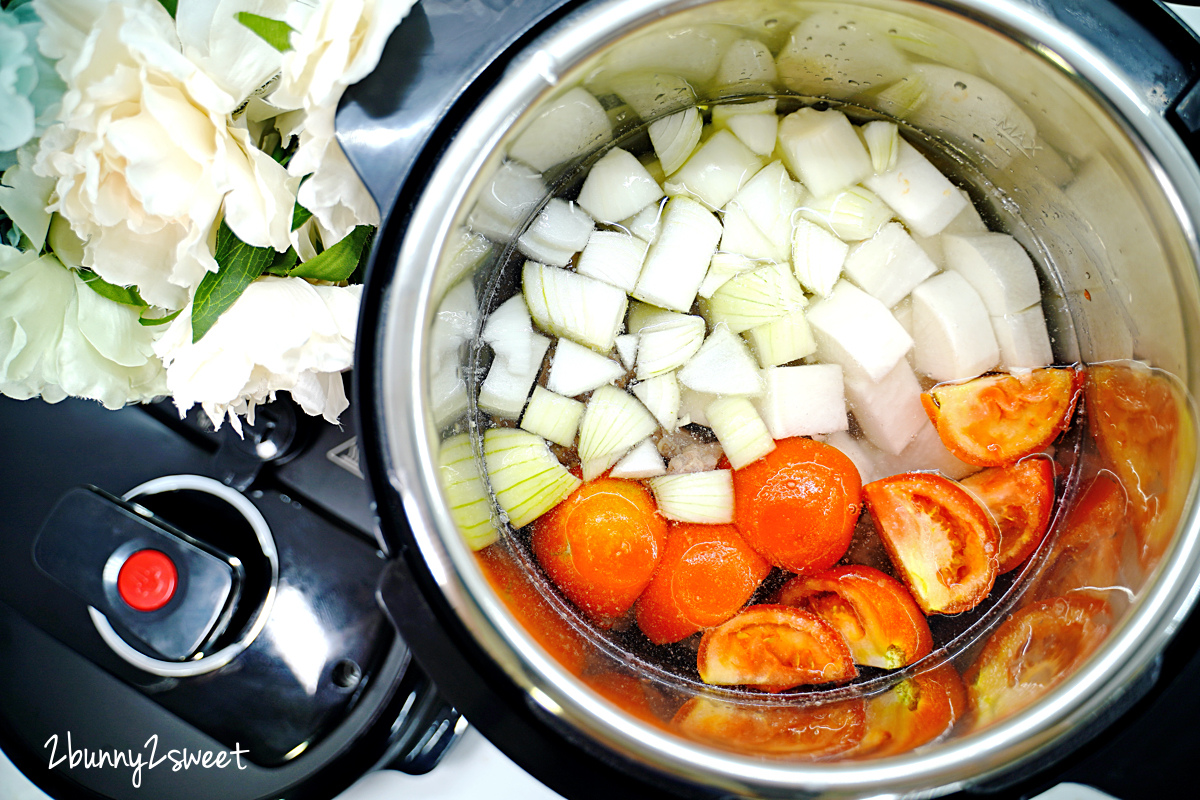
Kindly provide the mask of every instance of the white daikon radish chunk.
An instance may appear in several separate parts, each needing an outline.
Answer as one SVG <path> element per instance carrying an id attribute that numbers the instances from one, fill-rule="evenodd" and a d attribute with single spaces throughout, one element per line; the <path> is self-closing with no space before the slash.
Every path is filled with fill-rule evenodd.
<path id="1" fill-rule="evenodd" d="M 628 292 L 635 286 L 647 251 L 647 243 L 636 237 L 622 231 L 594 230 L 583 249 L 577 264 L 577 273 L 598 279 Z"/>
<path id="2" fill-rule="evenodd" d="M 512 428 L 493 428 L 484 433 L 483 451 L 487 475 L 497 502 L 514 529 L 522 528 L 554 507 L 572 493 L 582 483 L 566 467 L 562 466 L 541 437 L 523 430 Z"/>
<path id="3" fill-rule="evenodd" d="M 773 153 L 777 139 L 779 122 L 778 116 L 774 114 L 746 114 L 732 117 L 727 124 L 729 130 L 753 152 L 757 155 L 765 157 L 769 156 Z"/>
<path id="4" fill-rule="evenodd" d="M 520 423 L 521 428 L 562 446 L 569 447 L 574 444 L 575 438 L 584 409 L 584 403 L 539 387 L 535 386 Z"/>
<path id="5" fill-rule="evenodd" d="M 558 198 L 551 198 L 527 230 L 518 240 L 518 249 L 530 259 L 554 266 L 566 266 L 574 255 L 583 249 L 595 227 L 592 218 L 574 203 Z"/>
<path id="6" fill-rule="evenodd" d="M 1036 125 L 1007 93 L 975 74 L 937 64 L 928 63 L 915 66 L 913 70 L 924 82 L 925 100 L 905 118 L 919 129 L 935 135 L 939 134 L 968 153 L 977 153 L 992 169 L 1005 169 L 1017 156 L 1034 156 L 1038 147 Z"/>
<path id="7" fill-rule="evenodd" d="M 723 325 L 734 333 L 739 333 L 775 320 L 805 308 L 808 302 L 798 281 L 785 264 L 770 264 L 755 270 L 737 275 L 720 286 L 704 304 L 705 317 L 712 326 Z"/>
<path id="8" fill-rule="evenodd" d="M 697 392 L 712 394 L 742 396 L 753 396 L 763 393 L 763 383 L 756 361 L 743 340 L 724 326 L 718 326 L 706 339 L 694 356 L 678 373 L 678 378 L 683 385 Z"/>
<path id="9" fill-rule="evenodd" d="M 665 182 L 664 188 L 668 195 L 681 195 L 695 198 L 713 211 L 722 207 L 762 168 L 762 161 L 729 131 L 717 131 L 692 154 L 685 164 L 681 167 Z"/>
<path id="10" fill-rule="evenodd" d="M 703 344 L 706 326 L 703 317 L 672 313 L 671 317 L 661 316 L 654 323 L 643 325 L 639 330 L 638 354 L 635 368 L 637 379 L 642 381 L 671 372 L 680 367 L 693 357 Z"/>
<path id="11" fill-rule="evenodd" d="M 487 375 L 480 387 L 478 397 L 479 408 L 495 416 L 514 420 L 519 418 L 535 381 L 550 340 L 534 332 L 529 339 L 529 352 L 517 360 L 529 366 L 522 370 L 510 363 L 507 359 L 498 355 L 494 358 Z"/>
<path id="12" fill-rule="evenodd" d="M 849 407 L 865 436 L 880 450 L 894 455 L 900 453 L 911 441 L 928 420 L 920 399 L 922 388 L 907 360 L 901 359 L 895 368 L 880 381 L 874 382 L 862 375 L 847 374 L 844 379 L 846 395 Z"/>
<path id="13" fill-rule="evenodd" d="M 658 451 L 652 439 L 646 439 L 631 450 L 613 466 L 609 477 L 636 480 L 651 478 L 666 474 L 666 465 L 662 456 Z"/>
<path id="14" fill-rule="evenodd" d="M 675 112 L 695 104 L 695 93 L 688 81 L 678 75 L 655 72 L 630 72 L 613 78 L 609 81 L 612 91 L 620 97 L 642 120 L 652 120 L 665 114 Z"/>
<path id="15" fill-rule="evenodd" d="M 824 434 L 848 429 L 848 419 L 841 367 L 836 364 L 811 364 L 796 366 L 772 367 L 761 371 L 767 389 L 755 404 L 773 439 Z"/>
<path id="16" fill-rule="evenodd" d="M 891 311 L 896 320 L 911 337 L 912 333 L 912 301 L 910 295 L 892 307 Z"/>
<path id="17" fill-rule="evenodd" d="M 976 290 L 991 315 L 1002 316 L 1026 309 L 1040 300 L 1040 291 L 1035 268 L 1024 248 L 1010 235 L 996 231 L 972 235 L 947 235 L 942 237 L 947 269 L 960 273 Z"/>
<path id="18" fill-rule="evenodd" d="M 534 366 L 530 359 L 534 358 L 533 345 L 534 332 L 531 318 L 521 295 L 514 295 L 489 314 L 479 337 L 490 346 L 497 357 L 505 360 L 510 368 L 522 373 L 527 372 Z"/>
<path id="19" fill-rule="evenodd" d="M 763 368 L 783 365 L 800 359 L 810 355 L 816 351 L 816 343 L 809 324 L 803 311 L 796 311 L 773 321 L 747 330 L 745 334 L 760 364 Z"/>
<path id="20" fill-rule="evenodd" d="M 817 343 L 816 355 L 822 361 L 839 365 L 848 372 L 864 373 L 872 380 L 882 380 L 913 346 L 913 340 L 882 303 L 843 279 L 839 282 L 829 296 L 812 305 L 806 314 Z"/>
<path id="21" fill-rule="evenodd" d="M 725 90 L 740 88 L 747 89 L 768 90 L 775 87 L 777 80 L 777 70 L 774 58 L 767 46 L 758 40 L 743 38 L 735 41 L 727 47 L 720 61 L 714 80 L 717 86 Z"/>
<path id="22" fill-rule="evenodd" d="M 625 374 L 625 369 L 618 363 L 595 351 L 567 339 L 559 338 L 551 362 L 547 383 L 547 387 L 550 391 L 569 397 L 576 397 L 604 385 L 611 383 Z"/>
<path id="23" fill-rule="evenodd" d="M 618 354 L 622 364 L 627 371 L 632 370 L 635 364 L 639 338 L 637 334 L 623 334 L 616 337 L 615 344 Z"/>
<path id="24" fill-rule="evenodd" d="M 987 225 L 983 220 L 978 210 L 971 201 L 970 196 L 964 189 L 958 189 L 966 203 L 963 208 L 942 231 L 943 234 L 968 234 L 985 233 L 989 230 Z"/>
<path id="25" fill-rule="evenodd" d="M 784 117 L 779 126 L 778 146 L 784 162 L 793 175 L 816 197 L 828 197 L 844 190 L 873 174 L 871 159 L 853 126 L 842 112 L 836 110 L 818 111 L 808 106 Z"/>
<path id="26" fill-rule="evenodd" d="M 691 423 L 707 427 L 709 423 L 704 409 L 715 399 L 715 395 L 695 391 L 685 386 L 681 386 L 681 403 L 678 418 L 678 427 Z"/>
<path id="27" fill-rule="evenodd" d="M 711 402 L 705 412 L 712 428 L 733 469 L 739 469 L 757 460 L 775 449 L 775 443 L 767 429 L 766 425 L 750 400 L 744 397 L 721 397 Z"/>
<path id="28" fill-rule="evenodd" d="M 987 310 L 975 289 L 958 272 L 948 271 L 930 278 L 912 292 L 912 322 L 916 370 L 938 381 L 962 379 L 978 375 L 996 366 L 999 360 L 999 350 Z"/>
<path id="29" fill-rule="evenodd" d="M 826 228 L 803 218 L 794 219 L 791 256 L 794 274 L 806 290 L 821 297 L 827 296 L 840 278 L 849 246 Z"/>
<path id="30" fill-rule="evenodd" d="M 586 406 L 579 430 L 579 455 L 582 461 L 587 461 L 616 454 L 613 462 L 636 444 L 654 432 L 659 427 L 654 417 L 639 400 L 632 395 L 614 386 L 602 386 L 594 391 Z"/>
<path id="31" fill-rule="evenodd" d="M 726 282 L 737 275 L 767 266 L 769 262 L 751 258 L 742 254 L 719 251 L 713 255 L 708 270 L 698 292 L 700 296 L 707 299 Z"/>
<path id="32" fill-rule="evenodd" d="M 633 216 L 663 196 L 663 190 L 637 158 L 625 150 L 614 148 L 597 161 L 591 168 L 581 188 L 577 202 L 595 220 L 610 224 Z"/>
<path id="33" fill-rule="evenodd" d="M 655 121 L 648 126 L 648 132 L 664 176 L 669 176 L 676 172 L 689 158 L 700 141 L 703 123 L 699 110 L 694 106 Z"/>
<path id="34" fill-rule="evenodd" d="M 487 188 L 482 192 L 468 219 L 468 225 L 474 231 L 496 242 L 507 243 L 516 235 L 520 227 L 546 195 L 546 187 L 539 173 L 525 165 L 514 161 L 505 161 L 496 172 Z"/>
<path id="35" fill-rule="evenodd" d="M 822 198 L 810 197 L 803 201 L 797 212 L 801 217 L 820 225 L 846 242 L 858 241 L 869 238 L 884 224 L 894 217 L 894 211 L 877 195 L 864 186 L 856 185 L 843 191 Z"/>
<path id="36" fill-rule="evenodd" d="M 898 126 L 893 122 L 885 120 L 875 120 L 860 127 L 859 130 L 870 155 L 874 172 L 878 174 L 885 173 L 895 169 L 898 164 L 900 139 Z"/>
<path id="37" fill-rule="evenodd" d="M 877 452 L 874 447 L 868 445 L 852 436 L 848 431 L 839 431 L 823 436 L 815 437 L 836 448 L 849 458 L 856 467 L 863 485 L 880 478 L 876 465 L 876 458 Z"/>
<path id="38" fill-rule="evenodd" d="M 675 373 L 667 373 L 639 382 L 632 387 L 633 394 L 642 402 L 666 431 L 673 432 L 678 426 L 678 418 L 681 402 L 680 386 Z"/>
<path id="39" fill-rule="evenodd" d="M 876 480 L 893 475 L 917 471 L 936 471 L 953 480 L 959 480 L 980 470 L 980 468 L 963 462 L 947 450 L 935 428 L 927 419 L 910 444 L 897 455 L 892 455 L 876 450 Z"/>
<path id="40" fill-rule="evenodd" d="M 711 212 L 698 202 L 687 197 L 677 196 L 667 201 L 659 239 L 649 247 L 640 277 L 633 293 L 635 298 L 660 307 L 683 312 L 690 310 L 721 236 L 721 223 Z"/>
<path id="41" fill-rule="evenodd" d="M 721 242 L 721 250 L 739 253 L 755 258 L 788 261 L 792 244 L 792 216 L 800 202 L 803 190 L 790 176 L 781 161 L 775 161 L 759 171 L 729 202 L 724 208 L 724 231 Z"/>
<path id="42" fill-rule="evenodd" d="M 430 373 L 430 400 L 435 426 L 440 429 L 459 419 L 469 406 L 469 398 L 466 383 L 461 374 L 461 365 L 457 357 L 438 360 Z"/>
<path id="43" fill-rule="evenodd" d="M 565 270 L 529 261 L 523 267 L 523 292 L 526 304 L 535 323 L 543 330 L 559 337 L 565 337 L 604 353 L 612 349 L 625 316 L 627 297 L 620 289 L 594 279 Z"/>
<path id="44" fill-rule="evenodd" d="M 863 183 L 879 196 L 916 235 L 931 236 L 942 231 L 969 203 L 955 186 L 913 146 L 901 139 L 897 164 L 893 170 L 868 177 Z"/>
<path id="45" fill-rule="evenodd" d="M 899 223 L 889 221 L 871 239 L 860 242 L 851 247 L 845 261 L 844 270 L 846 277 L 889 308 L 894 306 L 924 280 L 938 271 L 936 266 Z"/>
<path id="46" fill-rule="evenodd" d="M 541 113 L 530 122 L 509 148 L 508 156 L 531 166 L 536 170 L 543 171 L 563 162 L 587 154 L 612 140 L 612 129 L 607 113 L 596 98 L 583 88 L 575 87 L 545 104 Z"/>
<path id="47" fill-rule="evenodd" d="M 657 239 L 661 229 L 663 204 L 657 203 L 651 203 L 635 215 L 616 224 L 616 225 L 638 238 L 650 244 L 654 243 Z"/>
<path id="48" fill-rule="evenodd" d="M 1000 350 L 1000 364 L 1007 368 L 1037 368 L 1053 364 L 1053 356 L 1044 315 L 1040 303 L 1024 310 L 1010 315 L 992 317 L 992 325 Z"/>
<path id="49" fill-rule="evenodd" d="M 654 495 L 659 512 L 668 519 L 684 522 L 704 524 L 727 524 L 733 521 L 734 502 L 732 476 L 731 470 L 714 470 L 710 471 L 664 475 L 648 479 L 647 483 Z"/>
<path id="50" fill-rule="evenodd" d="M 790 34 L 787 43 L 776 58 L 779 77 L 786 87 L 800 94 L 845 99 L 900 78 L 909 71 L 908 60 L 890 42 L 884 27 L 878 31 L 864 15 L 864 9 L 852 6 L 818 11 L 805 18 Z"/>
<path id="51" fill-rule="evenodd" d="M 441 443 L 438 453 L 439 477 L 451 516 L 471 550 L 480 550 L 495 542 L 498 537 L 498 530 L 494 522 L 489 494 L 471 443 L 471 435 L 463 433 L 449 438 Z"/>

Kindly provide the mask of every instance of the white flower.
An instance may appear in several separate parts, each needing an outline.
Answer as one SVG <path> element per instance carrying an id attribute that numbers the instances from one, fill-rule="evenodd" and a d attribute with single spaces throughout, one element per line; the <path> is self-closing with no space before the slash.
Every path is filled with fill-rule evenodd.
<path id="1" fill-rule="evenodd" d="M 198 402 L 217 428 L 227 418 L 238 433 L 242 431 L 238 414 L 246 415 L 252 425 L 255 406 L 272 400 L 278 391 L 288 391 L 306 413 L 334 422 L 348 404 L 339 373 L 351 367 L 361 286 L 313 285 L 300 278 L 263 277 L 251 284 L 232 306 L 223 313 L 199 342 L 192 343 L 191 304 L 184 309 L 154 346 L 167 368 L 167 384 L 181 415 Z"/>
<path id="2" fill-rule="evenodd" d="M 185 54 L 225 91 L 240 101 L 249 97 L 270 81 L 280 70 L 282 54 L 236 19 L 237 12 L 246 11 L 269 18 L 282 18 L 289 0 L 183 0 L 177 4 L 176 28 Z"/>
<path id="3" fill-rule="evenodd" d="M 288 167 L 293 176 L 311 175 L 300 188 L 297 200 L 313 213 L 330 236 L 329 242 L 339 240 L 358 224 L 379 225 L 378 209 L 334 138 L 334 117 L 339 101 L 346 88 L 369 74 L 376 67 L 389 35 L 409 11 L 414 0 L 321 0 L 315 5 L 292 3 L 284 20 L 295 30 L 290 38 L 291 50 L 283 54 L 280 83 L 269 99 L 279 108 L 302 109 L 306 112 L 299 131 L 299 146 Z"/>
<path id="4" fill-rule="evenodd" d="M 0 252 L 0 266 L 9 273 L 0 279 L 0 393 L 21 400 L 40 395 L 48 402 L 57 402 L 68 396 L 94 399 L 111 409 L 165 395 L 167 389 L 161 362 L 152 353 L 156 329 L 138 324 L 139 310 L 108 300 L 87 287 L 74 271 L 68 270 L 53 256 L 38 257 L 32 252 L 16 256 Z"/>
<path id="5" fill-rule="evenodd" d="M 69 88 L 62 98 L 61 122 L 44 133 L 34 171 L 57 181 L 51 207 L 69 221 L 74 232 L 85 242 L 84 263 L 112 284 L 137 285 L 146 302 L 169 308 L 181 308 L 206 272 L 217 270 L 209 245 L 220 209 L 231 229 L 245 243 L 286 251 L 296 180 L 255 145 L 243 124 L 231 122 L 230 115 L 242 100 L 225 91 L 183 53 L 173 20 L 156 0 L 34 0 L 45 25 L 38 39 L 44 53 L 61 59 L 56 66 Z"/>

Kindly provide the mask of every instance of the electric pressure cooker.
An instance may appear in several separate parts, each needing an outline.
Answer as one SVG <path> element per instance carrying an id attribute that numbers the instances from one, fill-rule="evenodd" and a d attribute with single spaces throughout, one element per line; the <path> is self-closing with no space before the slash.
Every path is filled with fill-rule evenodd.
<path id="1" fill-rule="evenodd" d="M 431 324 L 450 277 L 449 241 L 513 139 L 552 97 L 629 40 L 695 25 L 785 24 L 789 3 L 435 2 L 426 0 L 396 29 L 377 72 L 351 90 L 338 116 L 339 139 L 384 212 L 364 296 L 353 397 L 356 416 L 344 431 L 309 423 L 282 404 L 238 441 L 161 406 L 110 413 L 85 403 L 3 403 L 6 507 L 0 564 L 0 746 L 28 776 L 55 797 L 329 797 L 369 769 L 392 764 L 415 771 L 429 768 L 461 727 L 456 708 L 517 763 L 566 797 L 663 792 L 700 797 L 936 794 L 995 785 L 996 779 L 1056 758 L 1133 700 L 1195 599 L 1200 544 L 1190 499 L 1169 549 L 1099 653 L 1036 707 L 996 727 L 888 761 L 820 764 L 775 762 L 707 748 L 635 717 L 563 668 L 497 598 L 452 523 L 434 463 L 444 427 L 430 404 Z M 1194 387 L 1200 180 L 1195 161 L 1200 115 L 1200 50 L 1195 39 L 1159 4 L 1092 2 L 871 2 L 860 4 L 946 30 L 969 47 L 973 64 L 1032 116 L 1043 138 L 1028 149 L 1064 156 L 1054 164 L 1021 155 L 1019 186 L 1007 164 L 975 166 L 1012 203 L 998 207 L 1037 233 L 1029 245 L 1048 255 L 1063 302 L 1063 357 L 1091 361 L 1130 356 L 1151 361 Z M 1063 254 L 1078 246 L 1105 255 L 1103 275 L 1077 275 Z M 1061 191 L 1089 154 L 1098 188 L 1064 199 Z M 137 558 L 148 549 L 166 553 L 176 579 L 170 590 L 157 580 L 164 566 Z M 1083 227 L 1031 222 L 1032 210 L 1070 213 Z M 128 754 L 120 767 L 87 768 L 88 753 Z M 481 292 L 496 280 L 486 267 L 472 277 Z M 474 381 L 469 347 L 456 374 Z M 1085 313 L 1078 306 L 1085 291 L 1103 310 Z"/>

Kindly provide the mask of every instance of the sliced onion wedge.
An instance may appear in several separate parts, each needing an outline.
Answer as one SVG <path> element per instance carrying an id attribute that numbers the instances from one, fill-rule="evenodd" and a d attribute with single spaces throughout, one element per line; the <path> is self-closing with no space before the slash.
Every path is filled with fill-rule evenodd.
<path id="1" fill-rule="evenodd" d="M 743 397 L 720 397 L 709 404 L 705 412 L 710 425 L 734 470 L 739 469 L 757 460 L 775 449 L 775 443 L 768 431 L 766 425 L 751 401 Z"/>
<path id="2" fill-rule="evenodd" d="M 480 550 L 496 541 L 498 533 L 493 521 L 492 508 L 473 448 L 469 434 L 459 434 L 444 441 L 441 445 L 438 457 L 439 475 L 451 515 L 470 548 L 474 550 Z"/>
<path id="3" fill-rule="evenodd" d="M 579 448 L 579 457 L 584 463 L 616 454 L 613 461 L 655 431 L 658 425 L 654 417 L 639 400 L 632 395 L 614 386 L 602 386 L 593 393 L 587 404 L 580 427 Z"/>
<path id="4" fill-rule="evenodd" d="M 648 483 L 655 497 L 660 513 L 671 520 L 705 524 L 727 524 L 733 521 L 734 500 L 731 470 L 714 470 L 710 471 L 667 475 L 648 479 Z"/>
<path id="5" fill-rule="evenodd" d="M 540 436 L 516 428 L 494 428 L 485 432 L 483 450 L 487 475 L 498 504 L 514 529 L 522 528 L 558 504 L 581 484 L 580 480 L 561 465 Z"/>
<path id="6" fill-rule="evenodd" d="M 627 295 L 616 287 L 572 272 L 530 261 L 525 264 L 523 272 L 523 291 L 526 303 L 533 319 L 541 329 L 554 335 L 567 338 L 603 353 L 611 351 L 624 318 L 627 304 Z"/>

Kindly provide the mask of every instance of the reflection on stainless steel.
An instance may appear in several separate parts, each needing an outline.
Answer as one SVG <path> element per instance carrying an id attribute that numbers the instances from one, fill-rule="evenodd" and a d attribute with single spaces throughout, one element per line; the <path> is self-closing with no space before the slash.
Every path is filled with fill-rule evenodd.
<path id="1" fill-rule="evenodd" d="M 311 696 L 316 694 L 319 683 L 326 666 L 330 649 L 324 628 L 318 620 L 307 596 L 294 587 L 284 585 L 279 588 L 276 596 L 273 615 L 265 631 L 283 663 L 292 673 L 305 692 Z"/>

